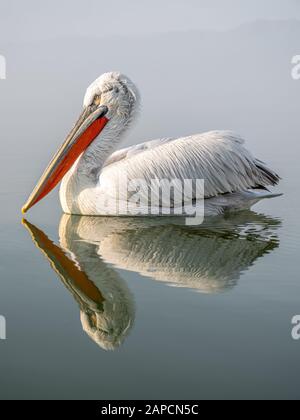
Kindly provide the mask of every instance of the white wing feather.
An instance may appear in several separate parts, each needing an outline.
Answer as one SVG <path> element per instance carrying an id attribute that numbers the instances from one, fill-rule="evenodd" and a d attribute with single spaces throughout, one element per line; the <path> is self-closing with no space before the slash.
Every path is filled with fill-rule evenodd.
<path id="1" fill-rule="evenodd" d="M 174 140 L 176 139 L 172 138 L 160 138 L 162 139 L 158 139 L 149 141 L 135 145 L 131 146 L 118 150 L 111 155 L 109 157 L 106 161 L 104 165 L 104 166 L 108 166 L 109 165 L 131 157 L 140 153 L 144 151 L 153 149 L 153 148 Z"/>
<path id="2" fill-rule="evenodd" d="M 149 185 L 152 179 L 166 179 L 170 180 L 177 179 L 205 179 L 205 198 L 217 196 L 221 194 L 247 190 L 248 188 L 264 187 L 277 184 L 279 180 L 278 175 L 270 169 L 262 162 L 254 158 L 250 152 L 243 145 L 245 140 L 229 131 L 213 131 L 176 139 L 161 139 L 151 141 L 123 149 L 113 153 L 107 161 L 100 175 L 100 186 L 115 184 L 126 175 L 129 181 L 135 179 L 144 179 Z"/>

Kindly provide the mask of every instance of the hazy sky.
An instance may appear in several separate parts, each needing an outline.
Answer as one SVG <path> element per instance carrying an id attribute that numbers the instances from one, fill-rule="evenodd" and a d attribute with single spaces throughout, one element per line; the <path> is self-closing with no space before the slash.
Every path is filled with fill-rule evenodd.
<path id="1" fill-rule="evenodd" d="M 27 0 L 23 2 L 19 0 L 0 0 L 0 42 L 20 40 L 36 40 L 70 36 L 98 36 L 177 31 L 196 29 L 214 29 L 221 30 L 236 26 L 246 22 L 258 19 L 300 19 L 300 0 L 157 0 L 115 0 L 110 2 L 106 0 L 57 0 L 51 1 Z"/>

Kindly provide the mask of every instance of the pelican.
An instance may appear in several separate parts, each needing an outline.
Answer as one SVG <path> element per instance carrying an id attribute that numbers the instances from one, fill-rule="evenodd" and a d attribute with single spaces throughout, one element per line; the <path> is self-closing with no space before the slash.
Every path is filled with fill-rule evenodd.
<path id="1" fill-rule="evenodd" d="M 201 196 L 205 201 L 205 215 L 218 215 L 226 211 L 248 209 L 261 199 L 279 196 L 268 191 L 267 187 L 277 185 L 280 177 L 261 160 L 255 158 L 244 146 L 244 139 L 229 131 L 214 131 L 177 138 L 167 138 L 149 141 L 129 147 L 117 150 L 118 145 L 124 138 L 138 114 L 140 98 L 137 88 L 129 78 L 119 72 L 110 72 L 102 75 L 89 86 L 84 97 L 83 110 L 78 120 L 63 144 L 56 153 L 22 209 L 24 213 L 43 198 L 61 181 L 60 192 L 60 200 L 63 211 L 68 214 L 97 216 L 112 213 L 106 209 L 113 207 L 106 201 L 128 200 L 128 197 L 121 196 L 116 192 L 120 179 L 133 180 L 143 180 L 150 189 L 152 180 L 194 180 L 199 179 L 204 180 L 204 192 Z M 170 203 L 170 207 L 182 206 L 182 197 Z M 198 192 L 193 191 L 189 198 L 191 203 L 198 199 Z"/>

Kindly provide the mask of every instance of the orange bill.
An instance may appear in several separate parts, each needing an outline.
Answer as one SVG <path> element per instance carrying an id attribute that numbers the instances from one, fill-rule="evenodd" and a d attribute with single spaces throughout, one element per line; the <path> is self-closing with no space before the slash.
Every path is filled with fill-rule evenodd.
<path id="1" fill-rule="evenodd" d="M 89 146 L 101 132 L 109 120 L 105 116 L 108 110 L 106 106 L 101 106 L 97 107 L 91 106 L 86 108 L 85 108 L 75 125 L 63 144 L 56 153 L 25 204 L 22 209 L 22 212 L 25 213 L 34 205 L 48 194 L 62 179 L 78 158 Z"/>

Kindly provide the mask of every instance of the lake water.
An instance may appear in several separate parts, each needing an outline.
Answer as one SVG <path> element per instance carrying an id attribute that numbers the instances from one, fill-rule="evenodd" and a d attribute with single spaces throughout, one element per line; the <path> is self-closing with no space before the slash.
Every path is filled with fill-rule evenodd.
<path id="1" fill-rule="evenodd" d="M 138 399 L 300 398 L 300 342 L 292 339 L 292 317 L 300 312 L 299 246 L 299 116 L 300 82 L 291 78 L 291 57 L 296 54 L 300 31 L 299 23 L 283 22 L 247 25 L 222 34 L 195 32 L 129 39 L 108 38 L 102 56 L 92 55 L 97 42 L 79 39 L 9 43 L 0 46 L 9 63 L 8 79 L 0 82 L 1 144 L 0 166 L 1 176 L 0 314 L 6 318 L 6 340 L 0 340 L 0 398 Z M 132 77 L 140 87 L 144 105 L 140 123 L 128 138 L 127 145 L 153 138 L 187 134 L 214 129 L 234 129 L 246 138 L 248 148 L 278 171 L 283 179 L 277 191 L 285 193 L 283 197 L 261 202 L 250 211 L 208 221 L 200 227 L 186 227 L 180 219 L 154 218 L 107 218 L 69 217 L 61 213 L 57 191 L 34 208 L 23 223 L 20 208 L 51 155 L 62 140 L 79 111 L 85 87 L 99 74 L 109 69 L 120 69 Z"/>

